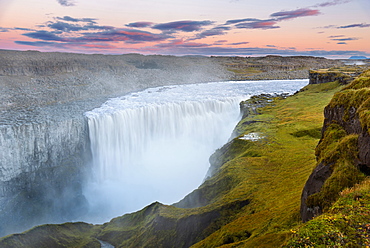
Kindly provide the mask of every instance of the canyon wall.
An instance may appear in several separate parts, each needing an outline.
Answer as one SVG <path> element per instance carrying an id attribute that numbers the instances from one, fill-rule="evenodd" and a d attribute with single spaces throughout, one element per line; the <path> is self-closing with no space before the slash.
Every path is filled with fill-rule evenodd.
<path id="1" fill-rule="evenodd" d="M 179 58 L 171 56 L 146 56 L 135 54 L 115 56 L 74 54 L 7 51 L 0 50 L 0 206 L 0 235 L 22 231 L 34 225 L 45 223 L 57 223 L 74 220 L 85 213 L 88 208 L 86 200 L 82 194 L 82 186 L 89 172 L 91 158 L 87 124 L 83 113 L 99 106 L 109 98 L 150 87 L 165 85 L 220 81 L 227 79 L 229 74 L 223 67 L 207 58 Z"/>

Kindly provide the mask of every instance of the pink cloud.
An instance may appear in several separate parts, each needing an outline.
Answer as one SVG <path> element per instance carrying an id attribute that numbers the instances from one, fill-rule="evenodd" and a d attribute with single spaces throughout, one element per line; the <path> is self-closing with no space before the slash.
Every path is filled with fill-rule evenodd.
<path id="1" fill-rule="evenodd" d="M 275 24 L 278 22 L 274 20 L 257 20 L 259 21 L 246 22 L 235 25 L 237 28 L 254 29 L 271 29 L 280 28 L 279 26 L 275 26 Z"/>

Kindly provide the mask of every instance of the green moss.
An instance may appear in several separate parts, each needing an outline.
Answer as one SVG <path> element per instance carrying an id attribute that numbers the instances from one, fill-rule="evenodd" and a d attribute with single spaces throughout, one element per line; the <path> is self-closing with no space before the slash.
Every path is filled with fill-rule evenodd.
<path id="1" fill-rule="evenodd" d="M 345 90 L 347 89 L 351 89 L 355 90 L 364 88 L 369 87 L 370 87 L 370 79 L 369 81 L 370 75 L 370 70 L 368 70 L 364 72 L 358 77 L 354 80 L 347 86 L 343 89 Z"/>
<path id="2" fill-rule="evenodd" d="M 333 154 L 338 154 L 340 153 L 336 150 L 339 142 L 342 139 L 346 136 L 346 133 L 342 126 L 339 125 L 335 123 L 331 123 L 327 128 L 325 132 L 324 133 L 323 138 L 318 145 L 315 150 L 315 154 L 317 157 L 319 162 L 320 162 L 325 159 L 328 163 L 334 162 L 333 161 L 333 160 L 338 158 L 333 158 Z"/>
<path id="3" fill-rule="evenodd" d="M 308 197 L 307 202 L 307 207 L 319 206 L 324 210 L 328 209 L 331 205 L 339 197 L 339 192 L 348 187 L 351 187 L 364 179 L 365 175 L 361 172 L 359 170 L 355 164 L 355 160 L 358 154 L 358 135 L 344 135 L 343 130 L 337 124 L 333 124 L 325 133 L 323 141 L 317 148 L 317 153 L 319 158 L 319 162 L 331 167 L 332 172 L 331 176 L 327 179 L 319 192 Z"/>
<path id="4" fill-rule="evenodd" d="M 344 108 L 344 121 L 348 121 L 350 115 L 349 111 L 355 109 L 356 113 L 360 118 L 361 123 L 363 128 L 365 127 L 370 128 L 369 106 L 370 108 L 370 70 L 367 71 L 360 75 L 361 76 L 354 80 L 346 87 L 340 92 L 335 95 L 329 105 L 332 108 L 336 107 L 340 107 Z"/>
<path id="5" fill-rule="evenodd" d="M 320 139 L 321 137 L 321 128 L 314 128 L 310 129 L 305 129 L 297 131 L 292 133 L 293 136 L 297 137 L 301 137 L 308 136 L 313 138 Z"/>
<path id="6" fill-rule="evenodd" d="M 298 229 L 291 229 L 292 237 L 285 247 L 368 247 L 370 244 L 369 236 L 370 228 L 370 181 L 368 179 L 352 188 L 344 190 L 340 195 L 339 199 L 330 208 L 326 213 L 304 224 Z"/>

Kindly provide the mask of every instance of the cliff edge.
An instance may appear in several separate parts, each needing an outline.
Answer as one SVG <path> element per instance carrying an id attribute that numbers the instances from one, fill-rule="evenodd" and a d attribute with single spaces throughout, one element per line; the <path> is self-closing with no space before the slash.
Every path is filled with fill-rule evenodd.
<path id="1" fill-rule="evenodd" d="M 370 105 L 370 70 L 367 70 L 354 80 L 335 95 L 329 104 L 325 109 L 324 114 L 325 118 L 322 133 L 322 137 L 316 149 L 316 153 L 318 164 L 310 176 L 304 188 L 302 195 L 301 212 L 302 220 L 305 222 L 321 214 L 331 206 L 338 198 L 340 192 L 346 188 L 352 187 L 364 180 L 366 176 L 370 175 L 370 137 L 369 133 L 370 121 L 370 113 L 369 109 Z"/>

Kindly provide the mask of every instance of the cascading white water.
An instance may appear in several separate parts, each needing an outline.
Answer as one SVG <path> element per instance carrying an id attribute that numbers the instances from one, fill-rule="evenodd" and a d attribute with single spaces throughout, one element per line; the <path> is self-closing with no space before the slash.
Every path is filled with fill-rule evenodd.
<path id="1" fill-rule="evenodd" d="M 94 165 L 97 170 L 97 179 L 101 182 L 105 180 L 122 180 L 129 181 L 132 175 L 157 159 L 164 150 L 163 159 L 174 154 L 173 147 L 188 148 L 182 152 L 186 153 L 190 147 L 180 147 L 190 145 L 198 150 L 214 150 L 220 144 L 224 144 L 229 136 L 230 131 L 238 120 L 239 113 L 238 109 L 239 99 L 230 99 L 186 102 L 170 102 L 166 104 L 152 104 L 138 108 L 123 109 L 110 114 L 96 116 L 88 119 L 93 155 Z M 142 172 L 153 170 L 153 165 L 151 165 Z"/>
<path id="2" fill-rule="evenodd" d="M 233 129 L 240 119 L 239 102 L 253 95 L 264 93 L 292 93 L 307 84 L 307 80 L 297 80 L 293 81 L 237 82 L 214 83 L 193 85 L 184 85 L 154 88 L 122 97 L 109 100 L 102 107 L 86 113 L 88 120 L 91 149 L 93 157 L 93 170 L 94 174 L 90 184 L 86 187 L 85 194 L 91 206 L 92 211 L 91 215 L 97 215 L 102 218 L 94 221 L 105 221 L 112 217 L 136 210 L 155 201 L 169 204 L 178 201 L 198 186 L 204 178 L 209 165 L 208 159 L 214 150 L 226 143 Z"/>

